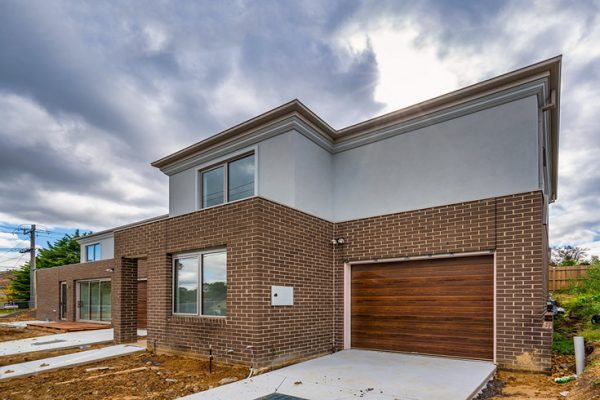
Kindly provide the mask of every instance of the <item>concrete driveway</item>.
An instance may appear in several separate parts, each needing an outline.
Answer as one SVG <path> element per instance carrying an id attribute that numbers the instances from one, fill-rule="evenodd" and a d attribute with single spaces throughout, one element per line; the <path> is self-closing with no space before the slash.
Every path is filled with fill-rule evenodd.
<path id="1" fill-rule="evenodd" d="M 467 400 L 476 395 L 492 376 L 496 368 L 492 362 L 461 360 L 448 358 L 407 354 L 361 350 L 346 350 L 337 353 L 297 364 L 251 378 L 185 397 L 185 399 L 202 400 L 240 400 L 275 399 L 338 400 L 347 399 L 410 400 Z"/>

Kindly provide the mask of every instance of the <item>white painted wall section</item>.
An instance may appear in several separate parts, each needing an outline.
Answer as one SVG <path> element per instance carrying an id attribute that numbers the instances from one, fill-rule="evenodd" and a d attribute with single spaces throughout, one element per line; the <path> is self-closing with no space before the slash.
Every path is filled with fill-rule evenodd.
<path id="1" fill-rule="evenodd" d="M 101 248 L 101 255 L 100 260 L 110 259 L 114 258 L 114 236 L 112 232 L 111 233 L 103 234 L 96 237 L 92 237 L 88 239 L 80 239 L 81 250 L 80 261 L 82 263 L 87 262 L 86 257 L 86 246 L 92 244 L 99 243 Z"/>
<path id="2" fill-rule="evenodd" d="M 505 195 L 539 189 L 538 168 L 538 138 L 537 99 L 533 96 L 376 142 L 334 155 L 334 221 L 342 221 Z"/>
<path id="3" fill-rule="evenodd" d="M 197 197 L 196 190 L 196 186 L 197 172 L 195 168 L 190 168 L 169 177 L 169 215 L 174 216 L 184 214 L 196 210 L 196 201 Z"/>
<path id="4" fill-rule="evenodd" d="M 298 132 L 292 131 L 259 143 L 258 195 L 277 202 L 329 220 L 333 217 L 332 203 L 333 197 L 332 175 L 333 167 L 333 155 Z"/>
<path id="5" fill-rule="evenodd" d="M 296 130 L 289 130 L 255 144 L 257 175 L 256 195 L 322 218 L 336 222 L 500 196 L 542 189 L 543 183 L 540 178 L 541 152 L 537 97 L 531 96 L 462 116 L 416 130 L 399 134 L 344 151 L 327 150 Z M 170 216 L 179 215 L 197 210 L 197 171 L 202 165 L 195 165 L 169 177 Z M 221 154 L 216 158 L 204 157 L 203 166 L 228 158 Z"/>

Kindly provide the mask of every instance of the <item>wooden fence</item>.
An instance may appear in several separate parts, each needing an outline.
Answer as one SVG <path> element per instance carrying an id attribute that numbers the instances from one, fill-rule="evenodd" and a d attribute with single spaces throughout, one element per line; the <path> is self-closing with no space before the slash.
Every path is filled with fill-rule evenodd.
<path id="1" fill-rule="evenodd" d="M 585 278 L 587 274 L 588 265 L 579 265 L 577 266 L 563 266 L 549 267 L 549 290 L 551 291 L 558 290 L 566 288 L 572 284 L 573 280 L 580 280 Z"/>

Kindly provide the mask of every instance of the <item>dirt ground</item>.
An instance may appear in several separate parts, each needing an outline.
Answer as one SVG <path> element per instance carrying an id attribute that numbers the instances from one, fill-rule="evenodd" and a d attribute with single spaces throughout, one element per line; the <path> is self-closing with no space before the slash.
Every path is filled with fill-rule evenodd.
<path id="1" fill-rule="evenodd" d="M 562 384 L 555 383 L 553 378 L 575 374 L 575 363 L 574 356 L 558 355 L 553 356 L 553 370 L 551 375 L 519 372 L 499 371 L 497 378 L 497 385 L 498 393 L 494 396 L 485 398 L 496 400 L 510 399 L 515 400 L 547 400 L 554 399 L 591 400 L 600 399 L 600 350 L 588 357 L 586 369 L 582 377 L 574 381 Z"/>
<path id="2" fill-rule="evenodd" d="M 12 314 L 4 315 L 0 317 L 0 322 L 26 321 L 35 320 L 36 318 L 35 311 L 33 310 L 24 310 L 22 311 L 18 311 Z"/>
<path id="3" fill-rule="evenodd" d="M 0 326 L 0 342 L 5 341 L 15 340 L 28 338 L 33 337 L 48 335 L 48 333 L 35 330 L 14 328 L 4 326 Z"/>
<path id="4" fill-rule="evenodd" d="M 178 356 L 152 355 L 149 351 L 74 368 L 58 370 L 23 378 L 17 378 L 4 382 L 0 382 L 0 400 L 36 399 L 89 399 L 93 400 L 106 399 L 172 399 L 207 389 L 211 386 L 218 386 L 223 379 L 234 380 L 244 379 L 248 372 L 248 367 L 222 364 L 215 365 L 211 375 L 208 371 L 208 361 L 200 360 Z M 86 372 L 86 368 L 109 367 L 110 369 Z"/>

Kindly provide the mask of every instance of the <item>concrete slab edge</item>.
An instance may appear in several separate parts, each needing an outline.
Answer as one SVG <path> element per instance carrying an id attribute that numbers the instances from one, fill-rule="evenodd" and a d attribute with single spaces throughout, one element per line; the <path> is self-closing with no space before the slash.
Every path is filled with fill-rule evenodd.
<path id="1" fill-rule="evenodd" d="M 25 355 L 33 353 L 40 353 L 56 351 L 68 350 L 76 348 L 79 348 L 83 346 L 92 346 L 101 344 L 112 343 L 113 341 L 112 339 L 104 341 L 97 342 L 84 344 L 67 346 L 68 347 L 63 347 L 47 349 L 43 349 L 16 353 L 4 355 L 0 355 L 0 357 L 4 357 L 20 355 Z"/>
<path id="2" fill-rule="evenodd" d="M 37 371 L 13 376 L 7 376 L 1 379 L 0 378 L 0 382 L 7 381 L 11 379 L 21 378 L 39 374 L 60 369 L 72 368 L 79 366 L 98 362 L 121 357 L 138 352 L 147 350 L 146 349 L 138 346 L 130 345 L 126 345 L 133 347 L 139 347 L 139 350 L 134 352 L 134 351 L 123 354 L 116 355 L 112 355 L 98 358 L 98 359 L 76 362 L 70 365 L 66 366 L 53 367 L 45 369 L 41 371 Z M 39 360 L 35 360 L 43 363 L 46 359 L 41 359 Z"/>
<path id="3" fill-rule="evenodd" d="M 479 387 L 468 397 L 468 400 L 472 400 L 476 398 L 485 388 L 494 377 L 497 371 L 497 367 L 494 367 L 494 368 L 488 376 L 487 376 Z"/>

